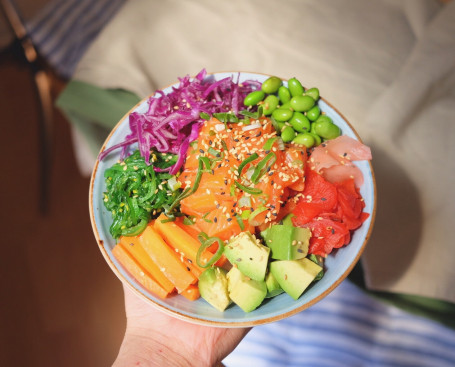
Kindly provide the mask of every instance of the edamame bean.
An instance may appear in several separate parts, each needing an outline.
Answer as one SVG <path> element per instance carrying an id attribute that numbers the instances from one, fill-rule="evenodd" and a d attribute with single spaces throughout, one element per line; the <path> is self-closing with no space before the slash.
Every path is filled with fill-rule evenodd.
<path id="1" fill-rule="evenodd" d="M 294 112 L 289 122 L 294 129 L 295 131 L 303 133 L 304 132 L 308 132 L 310 129 L 310 122 L 306 116 L 300 112 L 295 111 L 297 112 Z"/>
<path id="2" fill-rule="evenodd" d="M 261 90 L 257 90 L 259 91 L 254 91 L 250 93 L 245 97 L 244 101 L 244 105 L 247 106 L 252 106 L 256 105 L 265 98 L 265 93 Z"/>
<path id="3" fill-rule="evenodd" d="M 264 100 L 263 107 L 263 111 L 264 115 L 268 116 L 272 114 L 272 113 L 277 107 L 279 103 L 279 101 L 278 97 L 272 94 L 270 95 L 268 95 Z"/>
<path id="4" fill-rule="evenodd" d="M 336 125 L 331 122 L 329 122 L 325 120 L 319 121 L 319 120 L 314 123 L 314 132 L 322 138 L 325 139 L 333 139 L 337 137 L 341 134 L 340 128 Z"/>
<path id="5" fill-rule="evenodd" d="M 290 93 L 292 97 L 299 96 L 303 95 L 304 91 L 304 89 L 300 81 L 295 78 L 291 78 L 288 82 L 288 86 Z"/>
<path id="6" fill-rule="evenodd" d="M 300 133 L 291 141 L 296 144 L 303 145 L 307 148 L 311 148 L 315 143 L 315 138 L 311 135 L 313 134 L 305 133 Z"/>
<path id="7" fill-rule="evenodd" d="M 321 112 L 319 107 L 318 106 L 314 106 L 309 111 L 308 110 L 306 115 L 309 120 L 312 121 L 316 121 L 319 117 Z"/>
<path id="8" fill-rule="evenodd" d="M 292 141 L 295 137 L 296 134 L 294 130 L 291 126 L 285 126 L 283 130 L 282 128 L 281 135 L 281 137 L 283 141 L 284 142 L 288 142 Z"/>
<path id="9" fill-rule="evenodd" d="M 276 121 L 283 122 L 288 121 L 292 116 L 293 112 L 290 109 L 282 108 L 281 107 L 276 109 L 272 112 L 272 116 Z"/>
<path id="10" fill-rule="evenodd" d="M 288 103 L 291 99 L 291 94 L 288 88 L 284 86 L 280 86 L 278 90 L 278 96 L 282 104 Z"/>
<path id="11" fill-rule="evenodd" d="M 307 133 L 310 134 L 315 139 L 315 143 L 314 146 L 317 146 L 321 144 L 322 142 L 322 140 L 320 136 L 314 133 L 310 132 Z"/>
<path id="12" fill-rule="evenodd" d="M 293 110 L 290 104 L 290 102 L 288 102 L 283 104 L 279 107 L 285 109 Z"/>
<path id="13" fill-rule="evenodd" d="M 319 89 L 317 88 L 311 88 L 307 90 L 306 89 L 305 95 L 307 95 L 311 97 L 316 101 L 319 99 Z"/>
<path id="14" fill-rule="evenodd" d="M 273 94 L 277 92 L 280 87 L 282 83 L 281 79 L 275 76 L 272 76 L 263 82 L 261 88 L 264 93 L 269 94 Z"/>
<path id="15" fill-rule="evenodd" d="M 281 132 L 284 128 L 286 125 L 286 123 L 284 122 L 278 122 L 277 120 L 276 125 L 276 130 L 279 132 Z"/>
<path id="16" fill-rule="evenodd" d="M 317 118 L 316 122 L 320 122 L 323 121 L 333 123 L 333 120 L 327 115 L 319 115 L 321 116 Z"/>
<path id="17" fill-rule="evenodd" d="M 299 95 L 301 96 L 293 96 L 290 102 L 292 108 L 296 111 L 301 112 L 308 111 L 314 106 L 315 102 L 315 101 L 312 97 L 303 95 Z"/>

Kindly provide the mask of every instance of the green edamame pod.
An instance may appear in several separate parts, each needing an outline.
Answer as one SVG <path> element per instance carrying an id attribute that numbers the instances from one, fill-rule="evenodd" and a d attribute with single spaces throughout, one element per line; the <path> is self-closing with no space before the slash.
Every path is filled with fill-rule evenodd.
<path id="1" fill-rule="evenodd" d="M 314 133 L 310 132 L 307 133 L 310 134 L 315 140 L 314 146 L 317 146 L 321 144 L 322 142 L 322 140 L 320 136 Z"/>
<path id="2" fill-rule="evenodd" d="M 300 82 L 300 81 L 295 78 L 291 78 L 288 82 L 288 88 L 292 97 L 299 96 L 303 95 L 304 91 L 304 88 Z"/>
<path id="3" fill-rule="evenodd" d="M 300 96 L 293 96 L 290 102 L 292 108 L 296 111 L 300 112 L 304 112 L 308 111 L 314 106 L 315 102 L 313 98 L 309 96 L 302 95 Z"/>
<path id="4" fill-rule="evenodd" d="M 293 111 L 292 111 L 289 109 L 281 108 L 277 108 L 272 112 L 272 116 L 276 121 L 283 122 L 287 121 L 292 117 Z"/>
<path id="5" fill-rule="evenodd" d="M 314 106 L 309 111 L 308 110 L 306 115 L 309 120 L 312 121 L 316 121 L 319 117 L 321 112 L 319 107 L 318 106 Z"/>
<path id="6" fill-rule="evenodd" d="M 263 82 L 261 88 L 264 93 L 269 94 L 273 94 L 277 92 L 280 87 L 282 83 L 281 79 L 275 76 L 272 76 Z"/>
<path id="7" fill-rule="evenodd" d="M 290 102 L 288 102 L 283 104 L 279 107 L 285 109 L 293 110 L 290 104 Z"/>
<path id="8" fill-rule="evenodd" d="M 275 122 L 276 126 L 275 124 L 275 129 L 279 132 L 281 132 L 284 128 L 286 126 L 285 122 L 281 122 L 277 121 Z"/>
<path id="9" fill-rule="evenodd" d="M 291 94 L 288 88 L 284 86 L 280 86 L 278 90 L 278 96 L 282 104 L 284 104 L 288 103 L 291 99 Z"/>
<path id="10" fill-rule="evenodd" d="M 293 140 L 295 138 L 296 134 L 294 130 L 291 126 L 285 126 L 283 130 L 282 128 L 281 135 L 281 137 L 284 143 L 285 142 L 289 142 Z"/>
<path id="11" fill-rule="evenodd" d="M 306 133 L 300 133 L 291 141 L 296 144 L 303 145 L 307 148 L 310 148 L 315 145 L 315 140 L 312 134 Z"/>
<path id="12" fill-rule="evenodd" d="M 319 121 L 319 120 L 314 123 L 314 132 L 322 138 L 325 139 L 333 139 L 337 137 L 341 134 L 340 128 L 336 125 L 331 122 L 329 122 L 325 120 Z"/>
<path id="13" fill-rule="evenodd" d="M 329 116 L 325 115 L 321 115 L 317 118 L 316 122 L 320 122 L 323 121 L 333 123 L 333 121 Z"/>
<path id="14" fill-rule="evenodd" d="M 310 122 L 308 118 L 303 114 L 300 112 L 295 111 L 297 112 L 294 112 L 289 122 L 294 129 L 296 131 L 301 133 L 310 131 Z"/>
<path id="15" fill-rule="evenodd" d="M 319 89 L 317 88 L 311 88 L 307 90 L 306 89 L 305 95 L 307 95 L 311 97 L 316 101 L 319 99 Z"/>
<path id="16" fill-rule="evenodd" d="M 259 91 L 254 91 L 250 93 L 245 97 L 244 101 L 244 105 L 247 106 L 252 106 L 256 105 L 265 98 L 265 93 L 261 90 L 257 90 Z"/>
<path id="17" fill-rule="evenodd" d="M 268 116 L 272 114 L 272 113 L 277 107 L 279 103 L 279 101 L 278 97 L 272 94 L 273 95 L 269 95 L 264 99 L 263 104 L 263 112 L 265 116 Z"/>

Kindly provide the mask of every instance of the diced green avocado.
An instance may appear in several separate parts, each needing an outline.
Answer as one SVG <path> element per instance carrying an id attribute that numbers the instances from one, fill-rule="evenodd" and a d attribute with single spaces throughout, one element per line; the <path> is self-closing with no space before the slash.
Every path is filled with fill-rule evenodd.
<path id="1" fill-rule="evenodd" d="M 283 290 L 271 272 L 268 272 L 265 279 L 266 284 L 267 288 L 267 293 L 266 298 L 270 298 L 280 294 L 284 292 Z"/>
<path id="2" fill-rule="evenodd" d="M 267 246 L 263 246 L 250 232 L 243 232 L 238 235 L 229 241 L 229 242 L 225 247 L 223 252 L 232 265 L 236 266 L 245 276 L 258 281 L 263 281 L 265 278 L 270 250 Z"/>
<path id="3" fill-rule="evenodd" d="M 296 216 L 295 215 L 291 213 L 289 214 L 284 218 L 283 217 L 282 224 L 284 225 L 288 225 L 293 226 L 292 217 Z"/>
<path id="4" fill-rule="evenodd" d="M 308 259 L 304 258 L 305 259 L 293 260 L 286 260 L 274 261 L 270 263 L 270 270 L 284 291 L 292 297 L 297 300 L 316 277 L 322 269 L 319 265 Z"/>
<path id="5" fill-rule="evenodd" d="M 250 312 L 257 308 L 262 303 L 266 296 L 267 292 L 267 287 L 265 281 L 257 281 L 242 274 L 243 273 L 234 266 L 227 274 L 229 294 L 229 296 L 233 302 L 239 306 L 244 312 Z"/>
<path id="6" fill-rule="evenodd" d="M 310 230 L 306 228 L 295 227 L 288 224 L 275 224 L 267 229 L 264 239 L 266 244 L 271 250 L 271 258 L 278 260 L 297 260 L 306 257 L 307 253 L 308 253 L 309 241 L 311 234 Z"/>
<path id="7" fill-rule="evenodd" d="M 228 281 L 226 275 L 226 270 L 218 267 L 213 267 L 208 269 L 207 269 L 200 275 L 198 283 L 199 290 L 201 297 L 214 307 L 220 311 L 223 311 L 227 308 L 231 301 L 230 300 L 228 292 Z"/>
<path id="8" fill-rule="evenodd" d="M 283 218 L 280 224 L 286 225 L 293 226 L 292 219 L 295 215 L 291 213 L 290 213 Z M 270 228 L 270 226 L 269 226 L 262 231 L 261 230 L 261 235 L 263 239 L 265 239 Z"/>

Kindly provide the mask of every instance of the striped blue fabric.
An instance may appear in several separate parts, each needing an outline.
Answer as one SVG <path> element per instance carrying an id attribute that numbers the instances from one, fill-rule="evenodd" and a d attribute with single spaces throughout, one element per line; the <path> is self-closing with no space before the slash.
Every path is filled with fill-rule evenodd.
<path id="1" fill-rule="evenodd" d="M 224 362 L 227 367 L 265 367 L 290 366 L 316 367 L 360 366 L 421 367 L 444 367 L 455 366 L 455 331 L 433 321 L 409 314 L 401 310 L 373 299 L 350 282 L 346 280 L 327 297 L 312 307 L 288 319 L 254 328 Z"/>
<path id="2" fill-rule="evenodd" d="M 77 64 L 87 48 L 104 26 L 124 4 L 125 0 L 54 0 L 47 4 L 38 15 L 26 24 L 27 31 L 40 53 L 56 71 L 62 77 L 69 79 L 73 74 Z"/>

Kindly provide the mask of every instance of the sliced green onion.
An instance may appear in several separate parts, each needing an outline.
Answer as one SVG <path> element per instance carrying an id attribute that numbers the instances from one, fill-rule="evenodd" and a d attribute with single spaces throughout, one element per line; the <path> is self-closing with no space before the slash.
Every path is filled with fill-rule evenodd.
<path id="1" fill-rule="evenodd" d="M 211 212 L 206 212 L 208 213 L 205 213 L 202 217 L 203 220 L 208 223 L 212 223 L 212 221 L 206 218 L 210 213 Z"/>
<path id="2" fill-rule="evenodd" d="M 208 113 L 202 112 L 201 112 L 199 116 L 201 116 L 199 117 L 205 120 L 210 120 L 210 116 L 211 117 Z"/>
<path id="3" fill-rule="evenodd" d="M 241 175 L 242 171 L 245 166 L 253 161 L 259 157 L 257 153 L 254 153 L 249 156 L 249 157 L 242 161 L 238 168 L 238 174 Z"/>
<path id="4" fill-rule="evenodd" d="M 177 180 L 175 176 L 172 176 L 169 180 L 168 178 L 167 184 L 168 186 L 171 191 L 175 191 L 179 189 L 181 186 L 181 182 L 177 181 Z"/>
<path id="5" fill-rule="evenodd" d="M 221 152 L 218 151 L 211 147 L 208 148 L 208 153 L 216 157 L 216 158 L 220 158 L 221 156 Z"/>
<path id="6" fill-rule="evenodd" d="M 210 237 L 204 232 L 200 232 L 197 237 L 199 241 L 200 243 L 201 241 L 201 244 Z"/>
<path id="7" fill-rule="evenodd" d="M 235 185 L 230 185 L 230 196 L 234 197 L 235 195 Z"/>
<path id="8" fill-rule="evenodd" d="M 249 218 L 251 214 L 251 211 L 249 210 L 244 210 L 243 212 L 242 210 L 241 217 L 241 218 L 245 220 Z"/>
<path id="9" fill-rule="evenodd" d="M 211 266 L 217 261 L 220 259 L 224 251 L 224 243 L 220 238 L 216 237 L 211 237 L 204 239 L 204 240 L 198 250 L 196 257 L 196 262 L 199 267 L 203 268 L 207 268 Z M 201 257 L 204 251 L 214 243 L 214 242 L 218 242 L 218 248 L 216 252 L 210 259 L 206 264 L 202 264 L 201 259 Z"/>
<path id="10" fill-rule="evenodd" d="M 175 216 L 171 216 L 166 219 L 162 219 L 161 222 L 162 223 L 174 222 L 176 220 Z"/>
<path id="11" fill-rule="evenodd" d="M 269 138 L 264 145 L 263 148 L 266 151 L 270 151 L 272 149 L 273 145 L 277 140 L 279 138 L 275 137 L 272 137 L 274 138 Z"/>
<path id="12" fill-rule="evenodd" d="M 225 141 L 223 140 L 221 140 L 221 144 L 223 148 L 227 153 L 229 150 Z"/>
<path id="13" fill-rule="evenodd" d="M 267 210 L 267 208 L 263 206 L 261 206 L 253 211 L 250 215 L 248 219 L 250 224 L 252 225 L 256 225 L 261 224 L 254 221 L 255 217 L 259 215 L 261 213 Z"/>
<path id="14" fill-rule="evenodd" d="M 253 187 L 249 187 L 244 185 L 237 181 L 234 181 L 234 183 L 237 187 L 243 191 L 248 193 L 252 195 L 258 195 L 262 193 L 262 190 Z"/>
<path id="15" fill-rule="evenodd" d="M 251 181 L 256 184 L 260 177 L 262 177 L 267 171 L 268 167 L 272 167 L 273 165 L 276 161 L 276 156 L 274 152 L 270 152 L 258 163 L 252 176 L 251 177 Z M 272 161 L 269 163 L 267 162 Z"/>
<path id="16" fill-rule="evenodd" d="M 174 201 L 166 211 L 166 214 L 172 217 L 176 215 L 173 212 L 178 205 L 179 205 L 180 201 L 184 199 L 192 194 L 197 191 L 202 175 L 204 171 L 203 168 L 204 164 L 203 162 L 203 158 L 207 158 L 208 159 L 207 157 L 199 157 L 198 161 L 198 169 L 193 187 L 191 188 L 186 188 Z M 210 166 L 210 162 L 208 160 L 209 168 Z"/>
<path id="17" fill-rule="evenodd" d="M 256 119 L 258 118 L 258 116 L 257 112 L 253 112 L 248 110 L 241 110 L 243 111 L 238 112 L 242 115 L 246 117 L 248 117 Z"/>
<path id="18" fill-rule="evenodd" d="M 183 224 L 186 225 L 193 225 L 195 224 L 193 220 L 194 217 L 192 216 L 184 216 L 183 220 Z"/>
<path id="19" fill-rule="evenodd" d="M 220 121 L 220 122 L 227 123 L 238 123 L 239 121 L 238 117 L 235 114 L 231 113 L 215 113 L 212 115 Z"/>
<path id="20" fill-rule="evenodd" d="M 245 227 L 244 223 L 241 217 L 237 214 L 236 213 L 235 217 L 238 223 L 241 230 L 244 231 Z"/>
<path id="21" fill-rule="evenodd" d="M 208 157 L 198 157 L 199 161 L 203 163 L 203 166 L 205 166 L 204 172 L 212 172 L 210 160 Z"/>

